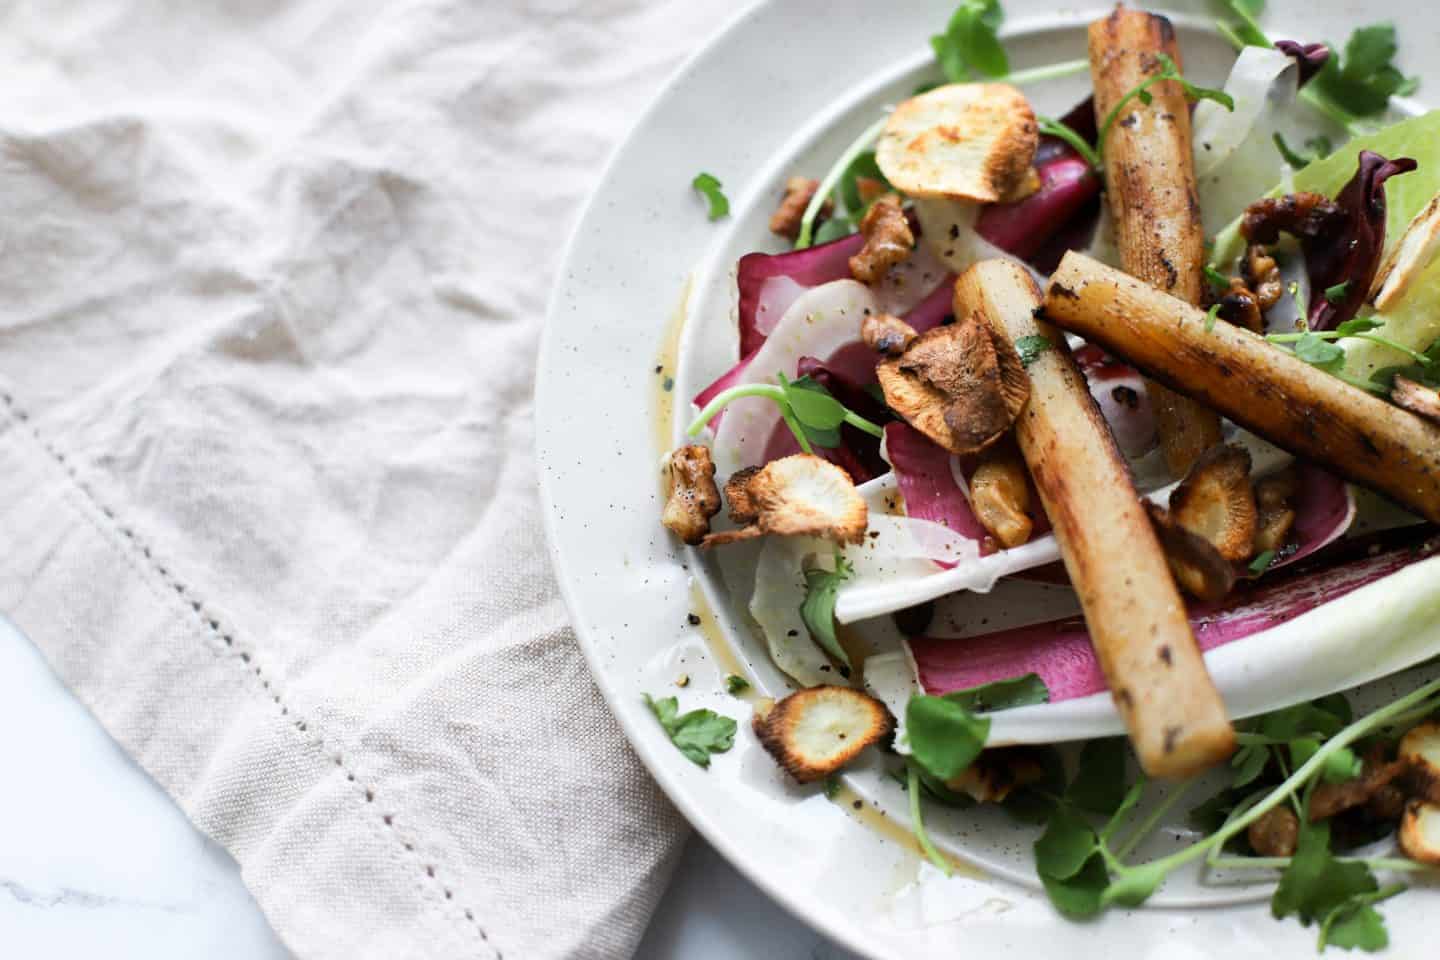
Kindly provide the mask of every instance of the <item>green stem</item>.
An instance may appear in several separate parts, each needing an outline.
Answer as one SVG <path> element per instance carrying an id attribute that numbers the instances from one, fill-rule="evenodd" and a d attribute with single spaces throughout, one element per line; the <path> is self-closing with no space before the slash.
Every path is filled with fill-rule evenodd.
<path id="1" fill-rule="evenodd" d="M 1404 354 L 1420 364 L 1428 367 L 1433 365 L 1434 361 L 1426 355 L 1378 334 L 1367 332 L 1344 334 L 1337 330 L 1329 331 L 1311 331 L 1292 333 L 1267 335 L 1266 340 L 1278 344 L 1297 342 L 1308 335 L 1322 340 L 1336 340 L 1346 337 L 1367 340 L 1395 350 Z"/>
<path id="2" fill-rule="evenodd" d="M 795 243 L 795 249 L 807 248 L 812 245 L 814 225 L 821 209 L 834 190 L 845 172 L 855 160 L 877 140 L 888 120 L 888 114 L 866 128 L 843 152 L 821 182 L 802 216 L 801 227 Z"/>
<path id="3" fill-rule="evenodd" d="M 1020 85 L 1067 77 L 1088 72 L 1091 64 L 1087 58 L 1081 58 L 1017 71 L 995 78 L 995 82 L 1003 82 Z"/>
<path id="4" fill-rule="evenodd" d="M 1333 372 L 1333 376 L 1350 385 L 1381 397 L 1389 397 L 1389 392 L 1380 386 L 1342 372 Z"/>
<path id="5" fill-rule="evenodd" d="M 787 403 L 780 402 L 780 411 L 783 420 L 794 436 L 802 452 L 813 455 L 813 449 L 800 423 Z"/>
<path id="6" fill-rule="evenodd" d="M 1162 819 L 1185 794 L 1193 781 L 1187 781 L 1172 786 L 1170 794 L 1140 824 L 1129 836 L 1116 852 L 1116 858 L 1122 861 L 1131 854 L 1134 850 L 1158 825 Z"/>
<path id="7" fill-rule="evenodd" d="M 934 847 L 924 827 L 921 812 L 921 787 L 918 770 L 913 762 L 907 762 L 907 789 L 909 796 L 909 810 L 912 826 L 912 831 L 919 845 L 927 858 L 948 877 L 952 875 L 953 869 L 950 863 L 939 850 Z"/>
<path id="8" fill-rule="evenodd" d="M 1290 865 L 1292 857 L 1221 857 L 1209 860 L 1208 864 L 1215 869 L 1266 869 L 1283 870 Z M 1402 858 L 1374 858 L 1336 857 L 1338 863 L 1363 863 L 1375 870 L 1387 870 L 1395 872 L 1427 872 L 1439 870 L 1437 867 Z"/>
<path id="9" fill-rule="evenodd" d="M 1440 679 L 1422 686 L 1411 693 L 1345 728 L 1326 741 L 1314 755 L 1261 801 L 1208 837 L 1186 848 L 1169 855 L 1129 869 L 1145 868 L 1167 874 L 1217 847 L 1222 847 L 1226 842 L 1283 801 L 1319 773 L 1330 756 L 1365 736 L 1369 731 L 1402 714 L 1440 692 Z"/>
<path id="10" fill-rule="evenodd" d="M 1149 77 L 1144 80 L 1129 91 L 1109 110 L 1099 128 L 1096 147 L 1098 153 L 1103 153 L 1104 145 L 1109 131 L 1116 121 L 1121 111 L 1130 101 L 1139 97 L 1152 85 L 1166 79 L 1174 79 L 1163 72 Z"/>
<path id="11" fill-rule="evenodd" d="M 780 387 L 768 384 L 745 384 L 729 388 L 714 397 L 688 426 L 686 432 L 688 436 L 694 437 L 726 406 L 735 400 L 752 396 L 768 397 L 784 407 L 784 392 Z"/>
<path id="12" fill-rule="evenodd" d="M 845 422 L 868 434 L 877 438 L 883 438 L 884 432 L 882 427 L 855 413 L 847 408 L 845 414 Z"/>
<path id="13" fill-rule="evenodd" d="M 1067 143 L 1081 155 L 1093 169 L 1099 172 L 1102 168 L 1102 161 L 1096 150 L 1079 134 L 1069 126 L 1049 117 L 1038 117 L 1039 133 L 1059 138 Z"/>

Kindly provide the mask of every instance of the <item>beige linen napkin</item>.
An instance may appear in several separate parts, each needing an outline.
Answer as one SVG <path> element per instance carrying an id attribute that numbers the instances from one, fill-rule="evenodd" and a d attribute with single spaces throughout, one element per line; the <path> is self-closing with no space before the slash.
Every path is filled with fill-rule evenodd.
<path id="1" fill-rule="evenodd" d="M 530 394 L 544 305 L 565 237 L 603 158 L 676 63 L 730 13 L 727 3 L 531 2 L 309 0 L 217 4 L 92 0 L 4 5 L 0 21 L 0 349 L 0 602 L 117 739 L 237 861 L 276 930 L 301 958 L 615 957 L 632 951 L 681 842 L 682 824 L 636 762 L 588 676 L 549 571 L 535 490 Z"/>

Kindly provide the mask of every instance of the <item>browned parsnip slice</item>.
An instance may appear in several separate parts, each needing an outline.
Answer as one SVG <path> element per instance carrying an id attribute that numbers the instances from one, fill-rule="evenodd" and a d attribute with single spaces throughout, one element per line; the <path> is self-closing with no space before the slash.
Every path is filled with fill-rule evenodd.
<path id="1" fill-rule="evenodd" d="M 1013 343 L 1028 362 L 1031 395 L 1016 424 L 1016 438 L 1053 527 L 1067 571 L 1079 597 L 1102 670 L 1144 769 L 1152 776 L 1183 778 L 1223 760 L 1234 751 L 1234 733 L 1187 622 L 1185 609 L 1148 516 L 1133 485 L 1129 469 L 1068 350 L 1062 334 L 1032 316 L 1041 294 L 1026 271 L 1011 263 L 992 259 L 975 265 L 956 282 L 956 314 L 975 315 Z"/>
<path id="2" fill-rule="evenodd" d="M 1069 252 L 1051 277 L 1044 304 L 1044 317 L 1195 398 L 1291 453 L 1323 464 L 1351 480 L 1386 495 L 1429 520 L 1440 522 L 1440 427 L 1310 365 L 1252 333 L 1227 324 L 1208 324 L 1206 313 L 1079 253 Z"/>
<path id="3" fill-rule="evenodd" d="M 1189 107 L 1180 84 L 1172 80 L 1149 86 L 1150 103 L 1134 98 L 1124 105 L 1103 143 L 1107 190 L 1121 258 L 1127 272 L 1189 303 L 1198 304 L 1203 282 L 1204 247 L 1193 162 Z M 1157 55 L 1164 53 L 1180 66 L 1181 57 L 1173 27 L 1164 16 L 1118 6 L 1110 15 L 1089 25 L 1089 49 L 1097 122 L 1101 123 L 1133 88 L 1163 69 Z M 1192 399 L 1153 383 L 1149 387 L 1163 453 L 1171 473 L 1177 478 L 1184 475 L 1198 458 L 1221 439 L 1218 417 Z"/>
<path id="4" fill-rule="evenodd" d="M 853 760 L 868 746 L 888 735 L 893 728 L 893 721 L 884 705 L 874 697 L 853 688 L 837 686 L 817 686 L 798 691 L 777 702 L 762 718 L 758 713 L 753 720 L 753 727 L 762 745 L 798 782 L 807 783 L 833 774 Z"/>

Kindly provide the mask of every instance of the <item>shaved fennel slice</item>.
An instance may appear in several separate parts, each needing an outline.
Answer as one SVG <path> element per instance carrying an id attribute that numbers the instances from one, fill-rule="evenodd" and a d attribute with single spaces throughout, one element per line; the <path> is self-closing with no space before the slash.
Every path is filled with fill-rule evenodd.
<path id="1" fill-rule="evenodd" d="M 1054 535 L 1044 535 L 1019 546 L 983 556 L 976 555 L 972 558 L 961 558 L 951 569 L 903 575 L 897 570 L 887 571 L 887 576 L 856 576 L 840 587 L 835 610 L 837 621 L 849 623 L 889 613 L 959 591 L 988 592 L 1000 578 L 1053 563 L 1061 558 Z M 1260 476 L 1278 470 L 1294 460 L 1288 453 L 1245 431 L 1237 430 L 1228 441 L 1244 446 L 1251 454 L 1253 475 Z M 1143 494 L 1145 499 L 1164 504 L 1177 484 L 1172 483 Z"/>
<path id="2" fill-rule="evenodd" d="M 1298 73 L 1290 56 L 1271 48 L 1245 47 L 1237 59 L 1224 88 L 1235 102 L 1233 113 L 1213 101 L 1202 101 L 1195 109 L 1193 121 L 1194 156 L 1200 207 L 1207 236 L 1219 231 L 1277 182 L 1287 167 L 1273 140 L 1281 118 L 1294 100 L 1298 89 Z"/>
<path id="3" fill-rule="evenodd" d="M 800 612 L 807 591 L 801 564 L 807 555 L 814 555 L 816 566 L 833 569 L 833 549 L 826 541 L 810 538 L 767 537 L 756 566 L 755 584 L 749 605 L 749 612 L 762 632 L 772 662 L 789 677 L 806 687 L 832 682 L 836 676 L 827 654 L 811 639 Z"/>
<path id="4" fill-rule="evenodd" d="M 807 355 L 825 360 L 846 344 L 858 341 L 860 324 L 867 311 L 875 312 L 880 308 L 871 289 L 853 280 L 836 280 L 809 290 L 797 297 L 732 385 L 774 382 L 777 374 L 795 378 L 800 358 Z M 719 475 L 727 476 L 742 468 L 763 464 L 766 446 L 781 416 L 776 403 L 765 397 L 747 397 L 736 400 L 728 405 L 712 446 Z"/>
<path id="5" fill-rule="evenodd" d="M 1440 557 L 1430 557 L 1277 625 L 1212 650 L 1205 655 L 1206 664 L 1233 717 L 1240 718 L 1257 715 L 1356 686 L 1402 671 L 1440 654 Z M 1056 742 L 1124 734 L 1124 727 L 1108 691 L 1069 700 L 1006 711 L 993 715 L 990 745 Z"/>
<path id="6" fill-rule="evenodd" d="M 965 201 L 930 198 L 914 198 L 912 207 L 921 226 L 920 245 L 928 248 L 951 271 L 958 275 L 981 260 L 998 258 L 1022 264 L 1043 288 L 1046 279 L 1027 263 L 988 241 L 974 229 L 982 205 Z"/>
<path id="7" fill-rule="evenodd" d="M 893 745 L 896 752 L 906 755 L 910 752 L 904 733 L 904 726 L 907 706 L 911 697 L 921 691 L 915 679 L 915 669 L 907 651 L 901 651 L 872 655 L 865 660 L 863 671 L 865 689 L 884 704 L 895 719 L 896 724 Z"/>

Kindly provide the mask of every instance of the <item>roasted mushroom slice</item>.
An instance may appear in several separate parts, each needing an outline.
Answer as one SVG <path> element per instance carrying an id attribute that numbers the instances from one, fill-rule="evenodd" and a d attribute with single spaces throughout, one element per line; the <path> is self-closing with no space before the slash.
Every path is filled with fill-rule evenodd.
<path id="1" fill-rule="evenodd" d="M 1234 585 L 1236 578 L 1234 565 L 1223 557 L 1207 539 L 1181 526 L 1163 507 L 1147 501 L 1146 506 L 1177 585 L 1192 596 L 1204 600 L 1217 600 L 1225 596 Z"/>
<path id="2" fill-rule="evenodd" d="M 979 803 L 1001 803 L 1017 788 L 1037 783 L 1044 779 L 1045 769 L 1038 750 L 1032 747 L 1008 747 L 983 750 L 972 764 L 955 777 L 944 783 L 952 791 L 966 794 Z"/>
<path id="3" fill-rule="evenodd" d="M 1292 500 L 1297 490 L 1298 478 L 1293 468 L 1287 468 L 1256 481 L 1254 488 L 1257 509 L 1256 529 L 1253 547 L 1256 554 L 1268 551 L 1279 552 L 1288 540 L 1297 515 L 1292 507 Z"/>
<path id="4" fill-rule="evenodd" d="M 769 228 L 772 233 L 793 241 L 797 238 L 801 230 L 804 213 L 819 187 L 819 180 L 796 176 L 788 179 L 785 185 L 785 194 L 770 220 Z M 834 201 L 828 197 L 820 207 L 817 223 L 827 218 L 833 213 Z"/>
<path id="5" fill-rule="evenodd" d="M 1435 423 L 1440 423 L 1440 391 L 1400 375 L 1394 377 L 1391 394 L 1392 401 L 1399 406 Z"/>
<path id="6" fill-rule="evenodd" d="M 884 313 L 866 315 L 861 325 L 861 336 L 866 345 L 876 352 L 888 357 L 897 357 L 903 354 L 918 336 L 914 328 L 900 318 Z"/>
<path id="7" fill-rule="evenodd" d="M 737 471 L 728 478 L 724 487 L 724 494 L 728 507 L 728 513 L 731 520 L 740 524 L 749 524 L 757 519 L 759 510 L 749 492 L 749 482 L 762 468 L 751 466 Z"/>
<path id="8" fill-rule="evenodd" d="M 970 316 L 954 324 L 935 328 L 917 337 L 902 356 L 881 362 L 876 371 L 888 406 L 926 436 L 952 453 L 967 454 L 981 451 L 999 439 L 1013 424 L 1028 399 L 1030 385 L 1021 360 L 1008 339 L 996 335 L 985 321 Z"/>
<path id="9" fill-rule="evenodd" d="M 1029 542 L 1034 523 L 1028 513 L 1031 503 L 1028 475 L 1018 452 L 1010 445 L 998 445 L 985 453 L 983 462 L 978 466 L 970 480 L 971 503 L 977 518 L 987 531 L 1007 549 Z"/>
<path id="10" fill-rule="evenodd" d="M 1218 316 L 1231 324 L 1242 327 L 1256 333 L 1263 333 L 1265 328 L 1264 319 L 1259 299 L 1239 278 L 1231 278 L 1229 289 L 1220 296 Z"/>
<path id="11" fill-rule="evenodd" d="M 719 512 L 721 506 L 720 495 L 714 481 L 715 467 L 708 448 L 700 445 L 687 445 L 677 449 L 670 454 L 665 463 L 668 487 L 667 501 L 662 513 L 662 522 L 665 527 L 680 536 L 684 543 L 699 545 L 709 532 L 710 518 Z"/>
<path id="12" fill-rule="evenodd" d="M 872 285 L 883 279 L 891 267 L 906 259 L 915 247 L 915 237 L 897 196 L 891 194 L 878 199 L 866 212 L 858 229 L 866 240 L 861 250 L 849 259 L 848 263 L 852 276 L 861 283 Z"/>
<path id="13" fill-rule="evenodd" d="M 1419 862 L 1440 867 L 1440 805 L 1413 799 L 1407 806 L 1401 821 L 1398 837 L 1400 849 L 1408 857 Z"/>
<path id="14" fill-rule="evenodd" d="M 1237 562 L 1250 557 L 1254 545 L 1257 511 L 1249 476 L 1251 462 L 1249 453 L 1244 448 L 1231 445 L 1216 445 L 1202 455 L 1169 498 L 1170 517 L 1183 528 L 1204 538 L 1228 561 Z"/>
<path id="15" fill-rule="evenodd" d="M 889 735 L 893 728 L 893 720 L 884 705 L 874 697 L 853 688 L 837 686 L 818 686 L 797 691 L 779 701 L 762 717 L 757 713 L 751 724 L 762 746 L 800 783 L 809 783 L 835 773 L 853 760 L 867 747 Z"/>
<path id="16" fill-rule="evenodd" d="M 941 86 L 901 102 L 890 115 L 876 148 L 876 159 L 882 173 L 895 188 L 912 197 L 944 197 L 992 204 L 1017 192 L 1031 167 L 1038 141 L 1038 126 L 1029 102 L 1015 87 L 999 83 L 966 83 Z"/>
<path id="17" fill-rule="evenodd" d="M 770 534 L 786 536 L 810 536 L 828 539 L 840 544 L 861 542 L 868 524 L 868 509 L 849 476 L 842 468 L 811 454 L 796 454 L 773 461 L 747 475 L 740 482 L 733 476 L 726 489 L 733 509 L 746 525 L 737 530 L 714 533 L 704 537 L 703 545 L 709 547 Z"/>

